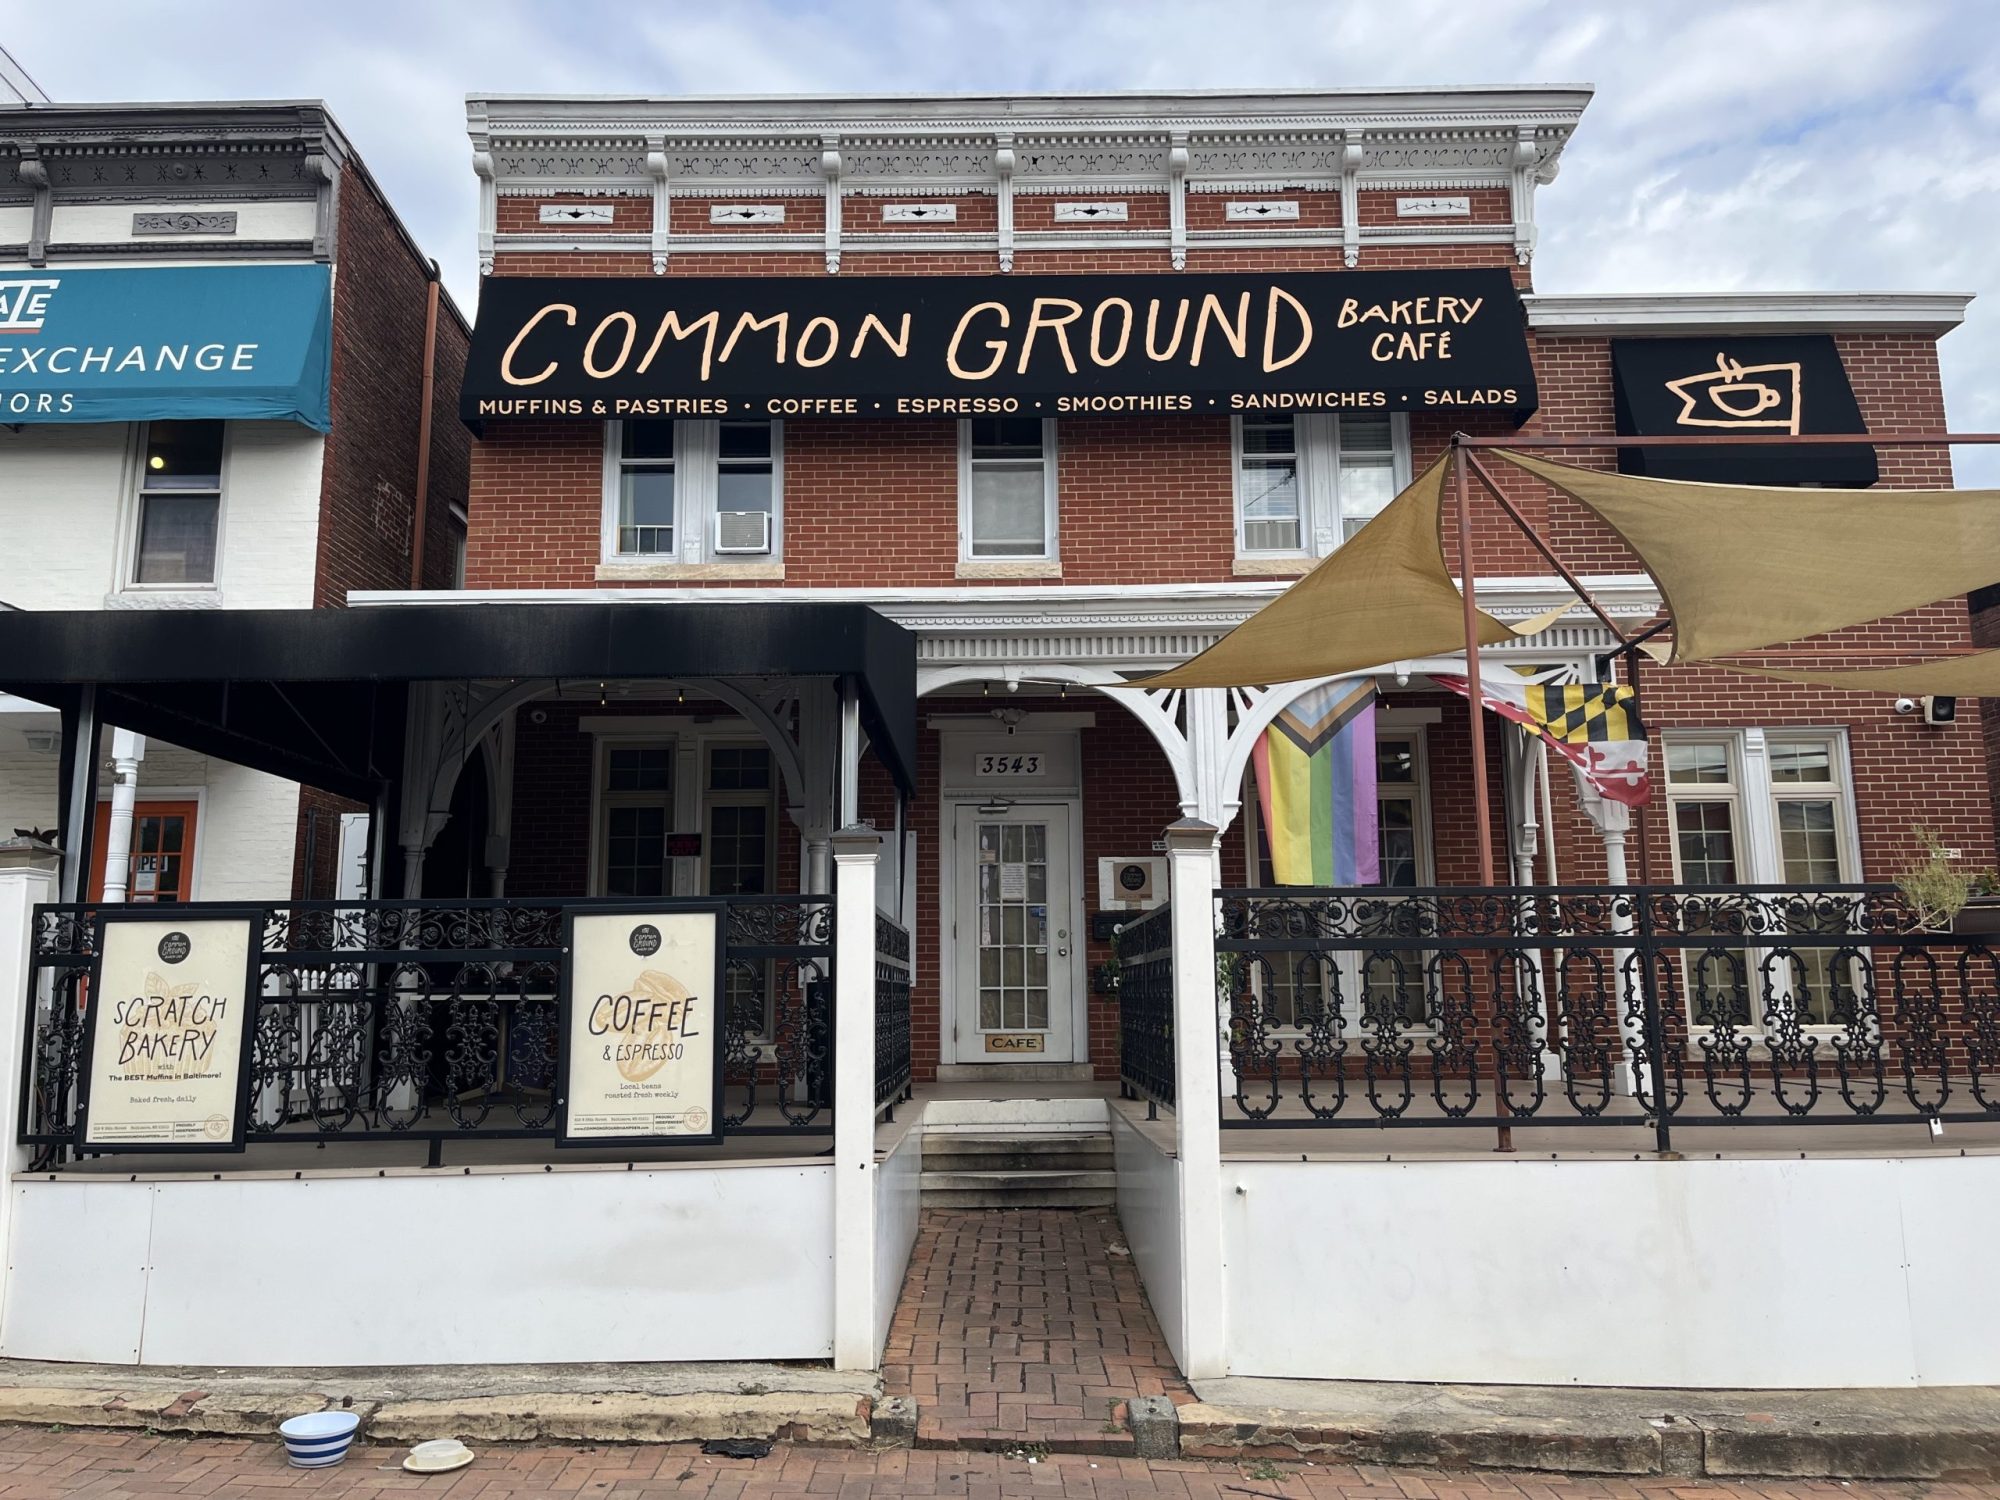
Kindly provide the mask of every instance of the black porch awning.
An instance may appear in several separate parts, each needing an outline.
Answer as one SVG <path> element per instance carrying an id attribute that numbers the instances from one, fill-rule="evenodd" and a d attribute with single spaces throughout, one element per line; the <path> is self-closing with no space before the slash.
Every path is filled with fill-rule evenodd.
<path id="1" fill-rule="evenodd" d="M 0 690 L 66 710 L 76 706 L 82 686 L 97 685 L 99 715 L 109 723 L 364 802 L 401 772 L 405 694 L 395 690 L 415 682 L 496 679 L 852 677 L 858 686 L 865 728 L 879 756 L 906 793 L 913 789 L 916 754 L 915 642 L 911 634 L 864 605 L 845 603 L 623 603 L 449 604 L 289 610 L 0 611 Z"/>

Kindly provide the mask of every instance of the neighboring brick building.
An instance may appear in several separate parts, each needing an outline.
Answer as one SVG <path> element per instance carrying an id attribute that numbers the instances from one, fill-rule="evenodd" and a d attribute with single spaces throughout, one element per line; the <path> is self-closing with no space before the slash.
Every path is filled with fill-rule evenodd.
<path id="1" fill-rule="evenodd" d="M 0 296 L 14 312 L 34 298 L 38 316 L 0 316 L 0 497 L 0 600 L 19 610 L 285 608 L 342 605 L 351 589 L 454 588 L 460 570 L 470 440 L 454 411 L 470 331 L 427 260 L 323 105 L 250 103 L 0 107 Z M 365 831 L 365 810 L 287 781 L 134 735 L 106 733 L 101 743 L 122 787 L 103 792 L 92 886 L 103 883 L 113 797 L 131 798 L 130 900 L 351 893 Z M 55 712 L 0 694 L 0 836 L 58 825 Z M 414 517 L 426 517 L 421 562 L 413 557 Z M 92 369 L 100 346 L 117 355 Z M 422 408 L 428 362 L 432 403 Z"/>
<path id="2" fill-rule="evenodd" d="M 1350 278 L 1358 302 L 1413 295 L 1380 274 L 1489 277 L 1457 332 L 1469 369 L 1413 354 L 1430 373 L 1374 407 L 1327 399 L 1239 413 L 1191 373 L 1189 406 L 1052 416 L 1059 390 L 1093 391 L 1085 363 L 1003 419 L 772 407 L 720 374 L 725 414 L 620 423 L 600 408 L 485 417 L 472 465 L 465 586 L 485 599 L 860 598 L 919 634 L 924 725 L 918 794 L 900 813 L 885 776 L 864 783 L 862 814 L 904 836 L 882 898 L 916 933 L 916 1076 L 994 1068 L 1025 1076 L 1116 1077 L 1115 1005 L 1092 988 L 1114 923 L 1163 892 L 1160 833 L 1184 814 L 1221 824 L 1224 884 L 1266 881 L 1243 762 L 1276 703 L 1255 693 L 1151 698 L 1112 685 L 1191 656 L 1307 571 L 1445 449 L 1453 432 L 1601 435 L 1627 429 L 1619 361 L 1701 339 L 1695 369 L 1772 338 L 1852 393 L 1864 431 L 1944 429 L 1935 346 L 1969 299 L 1938 295 L 1574 296 L 1532 290 L 1538 190 L 1551 181 L 1589 92 L 1531 89 L 913 99 L 479 99 L 470 107 L 489 305 L 515 277 L 558 278 L 523 301 L 576 328 L 574 343 L 509 322 L 524 373 L 566 350 L 590 365 L 690 368 L 703 335 L 654 333 L 662 307 L 689 323 L 731 295 L 717 280 L 667 302 L 675 278 L 816 278 L 840 312 L 814 346 L 802 303 L 778 396 L 843 399 L 806 371 L 846 353 L 872 277 L 903 279 L 881 295 L 947 301 L 968 277 L 1064 277 L 1079 347 L 1104 369 L 1110 334 L 1083 296 L 1171 296 L 1171 278 L 1237 277 L 1246 288 L 1318 273 Z M 480 860 L 517 895 L 681 894 L 823 886 L 830 789 L 788 776 L 777 749 L 824 740 L 826 705 L 779 682 L 752 701 L 718 700 L 705 684 L 566 684 L 521 713 L 480 774 L 501 778 L 513 801 L 460 789 L 449 882 L 476 881 Z M 1910 857 L 1918 824 L 1982 861 L 1995 842 L 1986 764 L 1973 716 L 1936 727 L 1876 696 L 1776 684 L 1700 667 L 1649 670 L 1643 692 L 1658 791 L 1645 819 L 1655 880 L 1775 883 L 1887 878 Z M 1381 823 L 1392 884 L 1475 881 L 1464 704 L 1425 680 L 1452 662 L 1425 657 L 1383 668 Z M 1496 839 L 1518 881 L 1598 882 L 1615 843 L 1529 752 L 1489 734 Z M 1520 476 L 1505 481 L 1527 518 L 1619 617 L 1640 626 L 1659 611 L 1658 592 L 1606 527 L 1570 500 Z M 1505 619 L 1534 616 L 1567 593 L 1498 507 L 1476 497 L 1472 522 L 1481 605 Z M 1788 661 L 1834 667 L 1948 653 L 1970 640 L 1966 608 L 1947 602 L 1787 652 Z M 1612 636 L 1582 610 L 1500 658 L 1597 677 Z M 716 318 L 703 358 L 773 348 L 762 305 Z M 1943 450 L 1881 449 L 1880 484 L 1949 485 Z M 1515 290 L 1526 322 L 1511 333 L 1536 391 L 1486 388 L 1511 311 Z M 575 279 L 612 278 L 605 305 L 653 310 L 599 318 Z M 1206 336 L 1221 349 L 1236 305 L 1224 300 Z"/>

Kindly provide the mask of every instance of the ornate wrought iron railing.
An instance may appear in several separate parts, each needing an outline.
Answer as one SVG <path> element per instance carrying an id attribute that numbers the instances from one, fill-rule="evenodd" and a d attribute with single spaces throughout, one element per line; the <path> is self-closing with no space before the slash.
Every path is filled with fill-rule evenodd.
<path id="1" fill-rule="evenodd" d="M 1732 1125 L 2000 1123 L 2000 959 L 1984 935 L 1929 930 L 1892 886 L 1734 887 L 1227 890 L 1218 893 L 1218 982 L 1225 1051 L 1223 1124 L 1227 1127 L 1643 1126 L 1668 1150 L 1671 1130 Z"/>
<path id="2" fill-rule="evenodd" d="M 1171 1108 L 1175 1101 L 1175 1069 L 1173 1019 L 1172 925 L 1169 906 L 1161 905 L 1124 924 L 1116 938 L 1121 1088 L 1127 1097 L 1144 1098 L 1151 1107 L 1162 1103 Z"/>
<path id="3" fill-rule="evenodd" d="M 912 1096 L 911 1003 L 912 967 L 910 934 L 902 926 L 878 911 L 876 915 L 875 965 L 875 1102 L 878 1111 L 893 1111 L 894 1104 Z"/>
<path id="4" fill-rule="evenodd" d="M 563 1042 L 558 1017 L 563 912 L 590 902 L 464 900 L 248 903 L 261 909 L 258 995 L 253 996 L 251 1059 L 242 1103 L 251 1151 L 261 1142 L 424 1141 L 435 1166 L 447 1140 L 554 1139 Z M 726 1135 L 803 1135 L 832 1132 L 833 899 L 829 896 L 771 895 L 717 898 L 724 902 L 723 1091 L 719 1114 Z M 78 1097 L 91 972 L 102 936 L 95 911 L 82 906 L 43 906 L 36 910 L 28 1029 L 23 1064 L 22 1140 L 48 1165 L 79 1148 Z M 205 909 L 195 902 L 172 908 L 194 919 Z"/>

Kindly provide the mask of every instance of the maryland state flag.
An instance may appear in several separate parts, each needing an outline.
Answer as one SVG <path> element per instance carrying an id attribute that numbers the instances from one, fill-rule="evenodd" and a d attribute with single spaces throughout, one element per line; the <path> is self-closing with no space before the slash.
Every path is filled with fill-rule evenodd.
<path id="1" fill-rule="evenodd" d="M 1554 752 L 1569 761 L 1604 798 L 1637 807 L 1651 799 L 1647 746 L 1632 687 L 1601 683 L 1539 683 L 1505 669 L 1482 675 L 1482 698 L 1486 706 L 1544 740 Z M 1436 676 L 1432 680 L 1462 696 L 1468 692 L 1463 678 Z"/>
<path id="2" fill-rule="evenodd" d="M 1265 732 L 1251 754 L 1275 880 L 1286 885 L 1370 885 L 1380 883 L 1375 718 L 1377 692 L 1373 678 L 1350 678 L 1307 692 L 1294 701 Z"/>

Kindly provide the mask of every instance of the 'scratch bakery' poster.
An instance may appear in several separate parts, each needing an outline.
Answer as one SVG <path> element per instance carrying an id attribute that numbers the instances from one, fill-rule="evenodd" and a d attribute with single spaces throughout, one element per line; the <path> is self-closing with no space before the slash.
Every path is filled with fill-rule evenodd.
<path id="1" fill-rule="evenodd" d="M 243 1143 L 241 1108 L 254 916 L 128 919 L 120 915 L 105 917 L 100 967 L 90 1000 L 92 1030 L 83 1144 L 123 1149 L 240 1149 Z"/>
<path id="2" fill-rule="evenodd" d="M 578 1145 L 649 1141 L 687 1142 L 720 1139 L 718 1108 L 720 1049 L 720 909 L 572 913 L 570 919 L 562 1141 Z"/>

